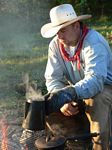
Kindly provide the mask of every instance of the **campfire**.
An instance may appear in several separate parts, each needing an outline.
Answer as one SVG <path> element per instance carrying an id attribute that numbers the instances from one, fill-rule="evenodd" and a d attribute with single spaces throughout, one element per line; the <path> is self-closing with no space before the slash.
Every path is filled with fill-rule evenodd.
<path id="1" fill-rule="evenodd" d="M 16 122 L 15 125 L 9 122 L 7 118 L 7 116 L 4 120 L 4 118 L 0 118 L 0 150 L 22 150 L 22 147 L 19 142 L 20 135 L 22 131 L 21 128 L 21 126 L 16 125 Z M 27 148 L 25 149 L 27 150 Z"/>

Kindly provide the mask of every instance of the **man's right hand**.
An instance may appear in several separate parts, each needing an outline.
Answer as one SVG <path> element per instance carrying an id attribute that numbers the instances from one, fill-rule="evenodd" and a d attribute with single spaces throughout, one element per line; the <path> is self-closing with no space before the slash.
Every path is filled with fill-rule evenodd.
<path id="1" fill-rule="evenodd" d="M 77 115 L 79 112 L 78 104 L 74 102 L 69 102 L 71 103 L 67 103 L 63 105 L 60 109 L 61 113 L 66 116 L 68 116 Z"/>

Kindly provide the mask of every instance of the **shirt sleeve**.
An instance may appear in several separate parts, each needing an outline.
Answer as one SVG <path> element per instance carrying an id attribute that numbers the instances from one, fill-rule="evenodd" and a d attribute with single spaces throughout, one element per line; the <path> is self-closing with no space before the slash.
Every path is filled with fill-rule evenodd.
<path id="1" fill-rule="evenodd" d="M 64 74 L 62 69 L 61 66 L 61 65 L 55 52 L 54 53 L 55 46 L 54 48 L 52 44 L 52 49 L 50 45 L 49 47 L 48 56 L 48 59 L 46 67 L 45 74 L 46 84 L 48 92 L 53 92 L 62 88 L 65 86 L 64 78 Z"/>
<path id="2" fill-rule="evenodd" d="M 96 42 L 98 43 L 91 45 L 93 46 L 86 46 L 86 48 L 84 50 L 84 65 L 85 63 L 84 72 L 84 79 L 81 80 L 74 85 L 76 91 L 79 98 L 83 99 L 90 98 L 96 95 L 97 93 L 102 91 L 103 89 L 104 81 L 107 75 L 107 51 L 103 43 L 99 42 L 100 43 Z"/>

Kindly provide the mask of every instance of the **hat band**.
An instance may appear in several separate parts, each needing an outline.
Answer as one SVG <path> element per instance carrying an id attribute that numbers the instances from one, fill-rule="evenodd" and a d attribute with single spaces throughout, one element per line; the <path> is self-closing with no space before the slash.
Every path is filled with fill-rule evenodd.
<path id="1" fill-rule="evenodd" d="M 75 19 L 77 18 L 75 18 L 70 20 L 69 20 L 62 23 L 52 25 L 52 27 L 54 27 L 62 25 L 71 21 Z M 53 23 L 52 22 L 52 24 L 53 24 Z"/>

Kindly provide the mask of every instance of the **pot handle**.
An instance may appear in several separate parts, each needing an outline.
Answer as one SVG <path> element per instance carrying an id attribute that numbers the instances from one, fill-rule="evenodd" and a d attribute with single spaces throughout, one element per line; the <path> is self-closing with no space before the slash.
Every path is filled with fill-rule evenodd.
<path id="1" fill-rule="evenodd" d="M 68 137 L 67 136 L 66 140 L 85 140 L 89 138 L 96 137 L 101 134 L 99 133 L 93 132 L 95 133 L 88 133 L 74 136 Z"/>

